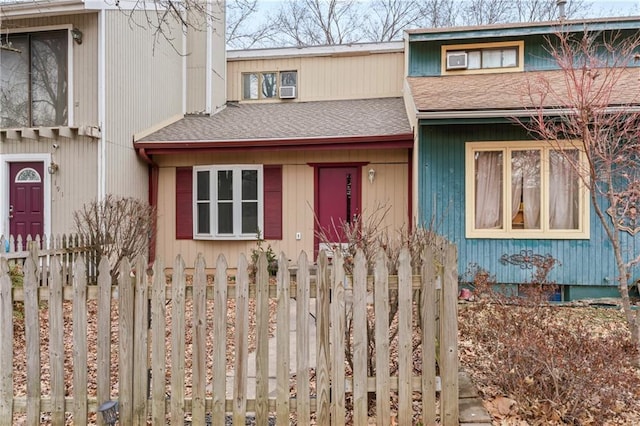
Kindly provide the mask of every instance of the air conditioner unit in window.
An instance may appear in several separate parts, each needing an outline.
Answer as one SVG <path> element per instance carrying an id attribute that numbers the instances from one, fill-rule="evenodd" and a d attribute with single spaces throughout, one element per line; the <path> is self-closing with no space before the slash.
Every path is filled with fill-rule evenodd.
<path id="1" fill-rule="evenodd" d="M 296 86 L 281 86 L 279 89 L 279 97 L 282 99 L 289 99 L 296 98 Z"/>
<path id="2" fill-rule="evenodd" d="M 447 55 L 447 67 L 446 65 L 447 70 L 456 69 L 465 69 L 468 67 L 467 54 L 466 52 L 448 52 Z"/>

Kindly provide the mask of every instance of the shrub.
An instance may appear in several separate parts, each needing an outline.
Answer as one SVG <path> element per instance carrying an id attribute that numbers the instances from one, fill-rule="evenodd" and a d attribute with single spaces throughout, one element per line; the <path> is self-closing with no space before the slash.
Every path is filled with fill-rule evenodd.
<path id="1" fill-rule="evenodd" d="M 120 263 L 125 259 L 132 261 L 139 255 L 146 254 L 155 229 L 156 211 L 145 201 L 129 197 L 119 197 L 112 195 L 107 195 L 103 201 L 92 201 L 73 213 L 76 230 L 85 242 L 93 245 L 96 252 L 96 265 L 105 256 L 110 262 L 112 279 L 118 276 Z"/>
<path id="2" fill-rule="evenodd" d="M 585 315 L 594 309 L 552 306 L 545 302 L 542 289 L 539 297 L 525 298 L 502 294 L 486 288 L 477 303 L 464 305 L 460 313 L 461 320 L 459 324 L 462 346 L 473 346 L 474 358 L 466 358 L 461 350 L 462 363 L 474 364 L 470 371 L 475 371 L 483 389 L 490 393 L 489 397 L 507 396 L 515 400 L 518 417 L 536 424 L 601 424 L 616 417 L 637 396 L 628 391 L 637 388 L 639 381 L 631 362 L 636 356 L 627 329 L 593 325 L 593 318 Z M 620 315 L 611 309 L 608 315 Z"/>
<path id="3" fill-rule="evenodd" d="M 251 250 L 251 263 L 249 267 L 249 273 L 251 278 L 254 279 L 257 271 L 257 266 L 258 260 L 261 254 L 265 252 L 267 263 L 267 269 L 270 276 L 276 276 L 278 269 L 278 259 L 270 244 L 269 243 L 265 249 L 264 245 L 264 241 L 261 237 L 259 232 L 258 234 L 258 239 L 256 245 L 256 247 Z"/>

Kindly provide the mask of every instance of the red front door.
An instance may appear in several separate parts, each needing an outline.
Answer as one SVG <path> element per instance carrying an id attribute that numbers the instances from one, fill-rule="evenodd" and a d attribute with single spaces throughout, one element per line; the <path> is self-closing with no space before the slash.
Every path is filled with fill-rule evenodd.
<path id="1" fill-rule="evenodd" d="M 315 240 L 320 243 L 331 242 L 347 242 L 343 231 L 345 223 L 350 224 L 360 215 L 361 203 L 361 170 L 359 166 L 347 166 L 343 167 L 321 166 L 318 170 L 316 214 L 318 219 L 316 231 L 322 233 L 323 237 Z"/>
<path id="2" fill-rule="evenodd" d="M 44 184 L 43 180 L 44 162 L 16 162 L 10 164 L 9 223 L 10 227 L 10 234 L 17 238 L 20 234 L 24 240 L 30 234 L 34 239 L 36 235 L 42 235 L 44 230 Z"/>

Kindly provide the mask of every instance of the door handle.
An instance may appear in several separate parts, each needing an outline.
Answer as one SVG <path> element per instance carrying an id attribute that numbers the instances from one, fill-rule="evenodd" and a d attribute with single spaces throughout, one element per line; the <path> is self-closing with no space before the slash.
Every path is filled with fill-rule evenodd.
<path id="1" fill-rule="evenodd" d="M 13 217 L 13 213 L 14 209 L 13 205 L 10 205 L 9 208 L 9 219 L 12 219 Z"/>

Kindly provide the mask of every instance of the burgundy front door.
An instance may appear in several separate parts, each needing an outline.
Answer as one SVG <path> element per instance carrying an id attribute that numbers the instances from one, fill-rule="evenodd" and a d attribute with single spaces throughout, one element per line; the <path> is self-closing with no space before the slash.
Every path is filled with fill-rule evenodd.
<path id="1" fill-rule="evenodd" d="M 10 234 L 17 238 L 20 234 L 24 240 L 30 234 L 34 239 L 36 235 L 42 235 L 44 230 L 44 184 L 43 180 L 44 162 L 16 162 L 10 164 L 9 222 L 10 228 Z"/>
<path id="2" fill-rule="evenodd" d="M 360 166 L 328 167 L 320 166 L 318 170 L 316 215 L 318 219 L 317 230 L 325 235 L 329 242 L 347 242 L 343 230 L 343 224 L 352 222 L 360 215 L 361 203 L 361 170 Z M 317 239 L 319 243 L 327 242 Z"/>

